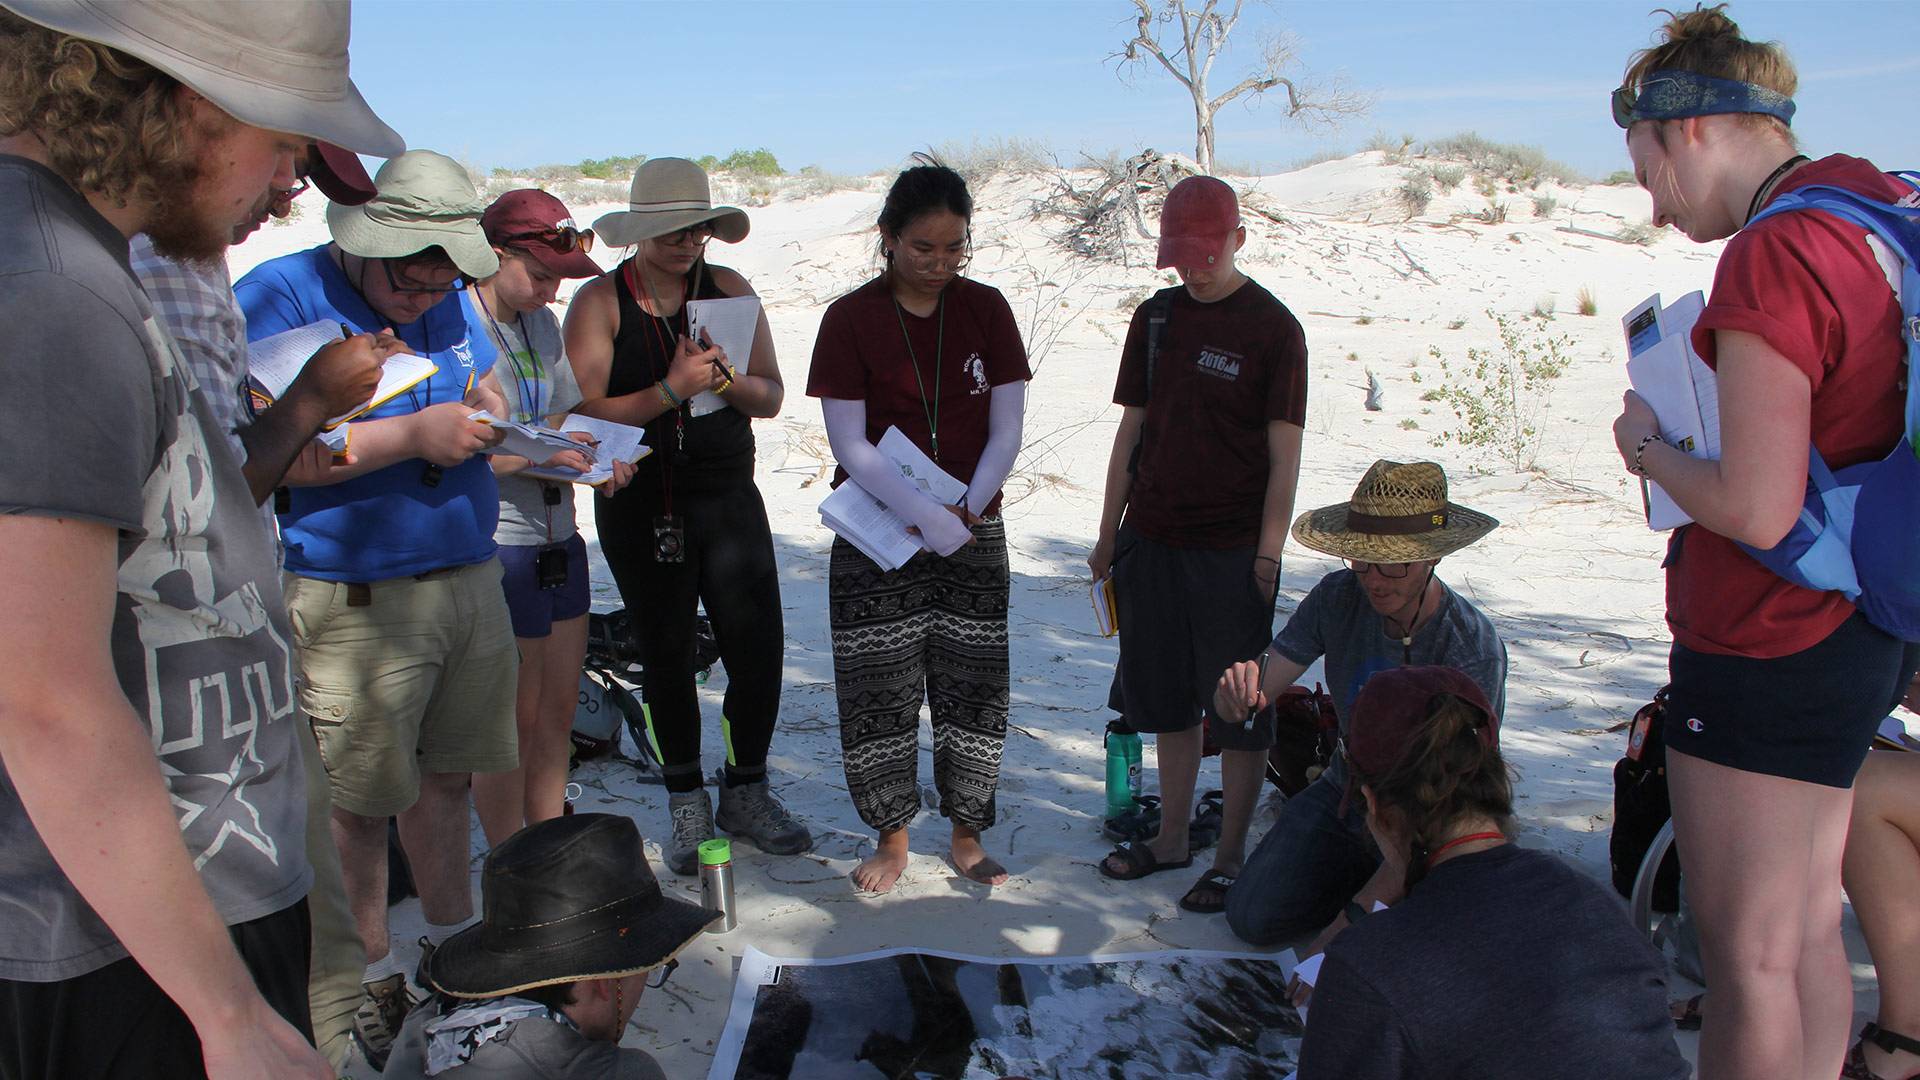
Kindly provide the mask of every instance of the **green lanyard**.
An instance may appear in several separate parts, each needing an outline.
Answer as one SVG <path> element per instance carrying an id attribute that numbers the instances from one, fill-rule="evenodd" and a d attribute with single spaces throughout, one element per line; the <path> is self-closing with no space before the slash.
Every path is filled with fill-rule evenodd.
<path id="1" fill-rule="evenodd" d="M 932 457 L 935 462 L 939 462 L 938 428 L 940 381 L 944 344 L 944 292 L 942 292 L 937 307 L 935 387 L 930 406 L 909 333 L 905 324 L 903 309 L 896 298 L 894 302 L 896 313 L 915 378 L 930 431 Z"/>

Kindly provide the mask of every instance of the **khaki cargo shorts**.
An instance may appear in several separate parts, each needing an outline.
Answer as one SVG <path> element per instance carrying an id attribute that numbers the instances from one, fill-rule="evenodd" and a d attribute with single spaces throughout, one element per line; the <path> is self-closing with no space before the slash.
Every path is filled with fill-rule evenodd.
<path id="1" fill-rule="evenodd" d="M 364 584 L 347 584 L 287 574 L 285 592 L 298 655 L 300 703 L 312 724 L 336 807 L 369 817 L 387 817 L 411 807 L 418 798 L 421 773 L 497 772 L 514 768 L 518 762 L 515 702 L 518 657 L 502 586 L 502 566 L 496 558 L 483 563 Z"/>

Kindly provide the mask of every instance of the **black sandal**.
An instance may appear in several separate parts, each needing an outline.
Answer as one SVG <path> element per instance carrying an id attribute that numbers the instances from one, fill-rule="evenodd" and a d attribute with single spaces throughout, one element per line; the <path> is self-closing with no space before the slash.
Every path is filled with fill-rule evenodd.
<path id="1" fill-rule="evenodd" d="M 1905 1078 L 1883 1077 L 1873 1071 L 1866 1059 L 1864 1045 L 1869 1041 L 1887 1053 L 1905 1052 L 1920 1056 L 1920 1040 L 1915 1039 L 1881 1027 L 1877 1023 L 1869 1022 L 1862 1029 L 1859 1040 L 1852 1045 L 1843 1064 L 1840 1080 L 1911 1080 L 1920 1074 L 1909 1073 Z"/>
<path id="2" fill-rule="evenodd" d="M 1214 869 L 1198 880 L 1178 902 L 1179 907 L 1190 912 L 1205 914 L 1221 913 L 1225 910 L 1227 893 L 1236 880 L 1236 876 Z"/>
<path id="3" fill-rule="evenodd" d="M 1143 841 L 1122 843 L 1099 862 L 1097 868 L 1102 875 L 1111 879 L 1123 881 L 1134 881 L 1162 871 L 1182 869 L 1189 867 L 1193 860 L 1191 855 L 1180 861 L 1158 861 L 1148 844 Z M 1117 857 L 1123 865 L 1123 869 L 1117 872 L 1109 867 L 1109 862 Z"/>

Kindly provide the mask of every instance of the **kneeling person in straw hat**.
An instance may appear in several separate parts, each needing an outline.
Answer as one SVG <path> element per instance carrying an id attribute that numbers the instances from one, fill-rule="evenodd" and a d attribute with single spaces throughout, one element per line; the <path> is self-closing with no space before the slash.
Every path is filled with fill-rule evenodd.
<path id="1" fill-rule="evenodd" d="M 454 1077 L 463 1079 L 539 1077 L 557 1080 L 655 1080 L 666 1075 L 646 1052 L 617 1045 L 645 989 L 661 985 L 678 964 L 673 958 L 720 914 L 664 895 L 647 862 L 638 830 L 629 818 L 606 814 L 581 814 L 542 821 L 516 833 L 488 853 L 483 870 L 483 920 L 446 941 L 429 959 L 426 974 L 439 996 L 410 1014 L 383 1075 L 391 1078 Z"/>
<path id="2" fill-rule="evenodd" d="M 333 242 L 262 263 L 235 285 L 252 340 L 317 322 L 340 323 L 360 332 L 385 330 L 438 367 L 434 374 L 346 426 L 353 463 L 327 472 L 324 486 L 295 487 L 281 522 L 288 575 L 287 598 L 301 672 L 299 706 L 312 720 L 333 800 L 332 828 L 367 962 L 355 1033 L 370 1061 L 379 1066 L 407 1008 L 403 965 L 391 950 L 386 916 L 387 818 L 395 815 L 422 903 L 429 945 L 436 945 L 472 918 L 468 881 L 468 774 L 510 770 L 518 763 L 515 715 L 517 657 L 496 549 L 499 491 L 490 464 L 475 454 L 500 436 L 469 418 L 478 406 L 503 416 L 506 406 L 482 385 L 499 352 L 490 337 L 472 332 L 466 284 L 495 274 L 501 265 L 480 224 L 485 207 L 462 165 L 432 151 L 412 150 L 388 160 L 375 177 L 378 195 L 362 205 L 330 204 L 327 216 Z"/>
<path id="3" fill-rule="evenodd" d="M 1382 460 L 1371 466 L 1347 502 L 1307 512 L 1294 521 L 1292 534 L 1302 545 L 1341 558 L 1347 565 L 1323 578 L 1302 601 L 1267 651 L 1263 685 L 1258 659 L 1236 663 L 1222 674 L 1211 708 L 1214 725 L 1264 727 L 1271 741 L 1272 714 L 1260 711 L 1322 656 L 1342 738 L 1351 724 L 1354 700 L 1370 677 L 1403 666 L 1446 666 L 1465 672 L 1484 692 L 1496 718 L 1504 713 L 1505 648 L 1486 616 L 1436 576 L 1440 558 L 1479 540 L 1499 524 L 1493 518 L 1449 501 L 1444 470 L 1429 461 L 1405 464 Z M 1398 900 L 1402 884 L 1384 868 L 1357 802 L 1344 799 L 1345 765 L 1336 757 L 1330 768 L 1282 806 L 1279 818 L 1251 855 L 1226 897 L 1227 923 L 1238 937 L 1259 945 L 1299 942 L 1325 930 L 1321 943 L 1345 924 L 1353 908 Z"/>
<path id="4" fill-rule="evenodd" d="M 9 395 L 0 504 L 0 837 L 0 1075 L 45 1077 L 332 1077 L 307 1040 L 307 864 L 287 620 L 272 542 L 260 525 L 239 459 L 129 265 L 128 238 L 144 232 L 162 257 L 217 262 L 239 229 L 293 183 L 296 154 L 315 139 L 373 155 L 398 153 L 402 140 L 369 110 L 348 78 L 349 11 L 346 3 L 204 4 L 5 0 L 0 22 L 0 321 L 9 333 L 0 368 Z"/>

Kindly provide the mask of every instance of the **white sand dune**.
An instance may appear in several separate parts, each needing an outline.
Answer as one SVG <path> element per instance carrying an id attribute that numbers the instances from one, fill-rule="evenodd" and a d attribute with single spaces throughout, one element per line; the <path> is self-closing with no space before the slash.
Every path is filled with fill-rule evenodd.
<path id="1" fill-rule="evenodd" d="M 1437 459 L 1447 466 L 1457 499 L 1497 516 L 1504 525 L 1481 544 L 1446 560 L 1440 574 L 1490 615 L 1512 651 L 1504 745 L 1519 774 L 1520 839 L 1605 877 L 1612 767 L 1625 740 L 1617 728 L 1664 682 L 1666 649 L 1659 564 L 1665 538 L 1649 532 L 1612 447 L 1609 427 L 1625 385 L 1618 317 L 1654 290 L 1672 296 L 1708 286 L 1718 248 L 1668 234 L 1646 247 L 1595 237 L 1647 219 L 1647 198 L 1633 187 L 1543 187 L 1559 205 L 1539 221 L 1526 190 L 1497 193 L 1509 216 L 1499 225 L 1452 219 L 1488 205 L 1469 181 L 1409 222 L 1393 196 L 1404 171 L 1369 152 L 1281 175 L 1235 181 L 1285 220 L 1251 217 L 1243 266 L 1302 318 L 1311 351 L 1311 400 L 1297 507 L 1342 501 L 1374 458 Z M 753 233 L 739 246 L 713 245 L 711 258 L 745 272 L 766 300 L 789 393 L 782 417 L 758 422 L 759 476 L 779 550 L 787 647 L 785 693 L 771 764 L 775 789 L 816 831 L 815 853 L 781 860 L 749 851 L 736 858 L 740 929 L 695 943 L 667 988 L 648 995 L 626 1040 L 655 1052 L 671 1076 L 704 1076 L 728 1009 L 733 960 L 749 943 L 775 955 L 837 955 L 890 946 L 928 946 L 993 955 L 1094 953 L 1170 947 L 1236 947 L 1222 919 L 1181 913 L 1174 903 L 1203 867 L 1124 885 L 1100 878 L 1104 702 L 1115 646 L 1094 634 L 1083 563 L 1099 516 L 1101 482 L 1118 412 L 1109 399 L 1131 305 L 1171 276 L 1146 266 L 1096 265 L 1062 253 L 1030 210 L 1054 182 L 1031 177 L 993 179 L 977 192 L 975 277 L 1005 290 L 1033 343 L 1057 333 L 1037 365 L 1020 468 L 1008 487 L 1006 515 L 1012 551 L 1013 704 L 997 825 L 987 839 L 1014 876 L 997 890 L 958 881 L 942 861 L 946 823 L 929 811 L 916 824 L 914 862 L 893 894 L 857 897 L 845 877 L 872 842 L 846 797 L 839 755 L 825 594 L 828 535 L 815 516 L 831 467 L 817 403 L 803 394 L 814 333 L 825 304 L 873 270 L 873 222 L 883 189 L 777 200 L 753 212 Z M 1575 361 L 1555 385 L 1536 471 L 1514 472 L 1431 440 L 1454 423 L 1444 403 L 1421 400 L 1441 379 L 1431 346 L 1454 362 L 1497 343 L 1489 311 L 1516 318 L 1550 302 L 1559 313 L 1545 329 L 1570 337 Z M 575 775 L 587 790 L 579 808 L 630 814 L 649 838 L 666 832 L 664 789 L 636 782 L 626 766 L 595 763 Z M 309 194 L 299 220 L 267 229 L 231 254 L 235 275 L 263 259 L 325 240 L 323 204 Z M 1281 617 L 1335 562 L 1290 544 L 1285 557 Z M 719 670 L 704 692 L 709 769 L 718 762 Z M 1384 384 L 1384 411 L 1361 409 L 1367 370 Z M 619 598 L 596 557 L 596 602 L 612 608 Z M 669 889 L 697 901 L 697 883 L 661 871 Z M 1574 313 L 1582 286 L 1599 299 L 1595 318 Z M 418 927 L 416 906 L 396 910 L 396 927 Z M 1873 986 L 1854 933 L 1859 983 Z M 572 207 L 581 222 L 614 207 Z"/>

